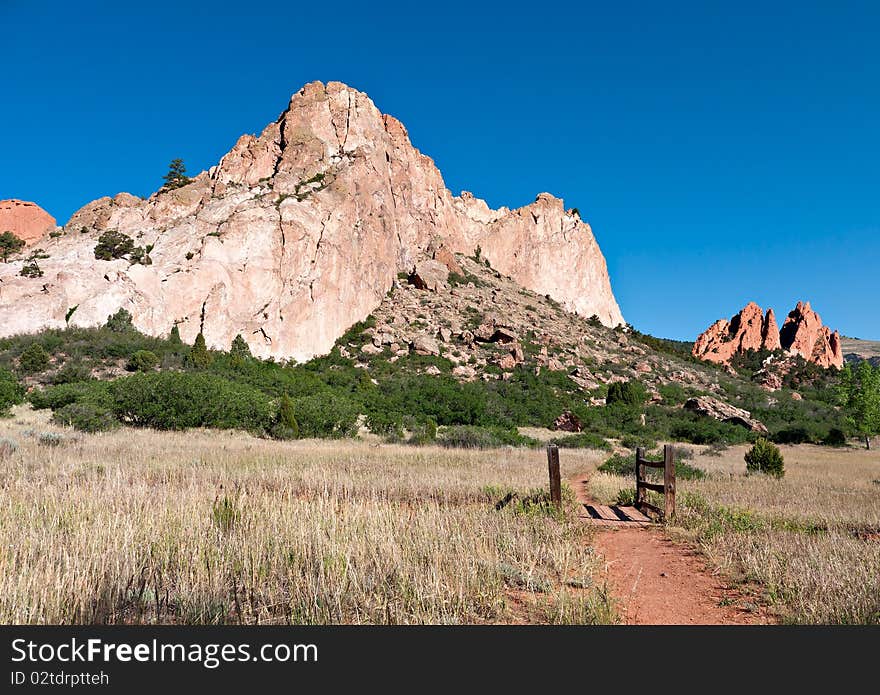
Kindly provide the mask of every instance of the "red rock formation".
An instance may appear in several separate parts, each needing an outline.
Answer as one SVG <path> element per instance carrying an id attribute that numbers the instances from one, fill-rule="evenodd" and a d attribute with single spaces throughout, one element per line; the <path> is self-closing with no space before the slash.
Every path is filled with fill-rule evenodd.
<path id="1" fill-rule="evenodd" d="M 762 348 L 771 352 L 781 349 L 780 334 L 774 311 L 771 307 L 767 312 L 762 331 Z"/>
<path id="2" fill-rule="evenodd" d="M 839 335 L 836 331 L 832 333 L 828 327 L 823 326 L 820 316 L 812 309 L 809 302 L 799 302 L 794 310 L 790 312 L 780 332 L 780 338 L 782 345 L 789 353 L 799 355 L 805 359 L 816 363 L 824 367 L 835 366 L 839 368 L 843 366 L 843 356 L 841 348 Z"/>
<path id="3" fill-rule="evenodd" d="M 811 309 L 809 302 L 799 302 L 779 331 L 773 309 L 768 309 L 765 317 L 757 304 L 751 302 L 729 321 L 719 320 L 697 338 L 692 351 L 693 355 L 704 360 L 727 365 L 735 355 L 751 350 L 784 350 L 792 355 L 798 355 L 823 367 L 843 367 L 843 357 L 839 334 L 822 325 L 821 317 Z"/>
<path id="4" fill-rule="evenodd" d="M 0 232 L 10 231 L 25 242 L 26 246 L 30 246 L 40 241 L 56 228 L 56 220 L 44 210 L 32 202 L 11 199 L 0 201 Z"/>

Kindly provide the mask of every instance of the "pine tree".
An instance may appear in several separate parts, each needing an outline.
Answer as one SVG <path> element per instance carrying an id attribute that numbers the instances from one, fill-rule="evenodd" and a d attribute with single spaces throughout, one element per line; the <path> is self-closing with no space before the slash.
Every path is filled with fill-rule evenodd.
<path id="1" fill-rule="evenodd" d="M 237 334 L 232 342 L 230 352 L 233 364 L 239 365 L 243 363 L 252 356 L 251 352 L 247 343 L 241 335 L 242 334 Z"/>
<path id="2" fill-rule="evenodd" d="M 182 159 L 176 158 L 170 163 L 168 172 L 163 178 L 165 182 L 161 190 L 172 190 L 186 185 L 190 183 L 191 179 L 186 176 L 186 168 Z"/>
<path id="3" fill-rule="evenodd" d="M 178 345 L 182 344 L 178 325 L 175 323 L 172 328 L 169 335 L 168 341 L 173 345 Z"/>
<path id="4" fill-rule="evenodd" d="M 3 261 L 6 262 L 9 256 L 18 252 L 24 247 L 25 242 L 13 233 L 10 231 L 4 231 L 0 236 L 0 256 L 2 256 Z"/>
<path id="5" fill-rule="evenodd" d="M 187 364 L 192 367 L 198 369 L 204 369 L 211 365 L 213 358 L 211 354 L 207 349 L 204 334 L 200 331 L 197 336 L 187 358 Z"/>
<path id="6" fill-rule="evenodd" d="M 277 439 L 295 439 L 299 438 L 300 434 L 299 426 L 295 416 L 293 402 L 285 392 L 280 399 L 278 414 L 275 425 L 272 431 L 272 435 Z"/>

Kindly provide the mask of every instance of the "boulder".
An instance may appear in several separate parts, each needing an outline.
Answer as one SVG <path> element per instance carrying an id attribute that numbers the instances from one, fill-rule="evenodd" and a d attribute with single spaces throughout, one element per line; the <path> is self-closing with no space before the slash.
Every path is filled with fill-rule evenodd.
<path id="1" fill-rule="evenodd" d="M 444 264 L 434 260 L 428 259 L 417 264 L 409 277 L 409 283 L 420 289 L 436 292 L 446 286 L 449 273 L 448 269 Z"/>
<path id="2" fill-rule="evenodd" d="M 708 396 L 699 396 L 690 399 L 684 403 L 684 408 L 702 415 L 721 421 L 739 425 L 745 427 L 750 430 L 762 434 L 767 434 L 768 430 L 762 423 L 752 418 L 749 411 L 725 403 L 716 398 Z"/>
<path id="3" fill-rule="evenodd" d="M 9 231 L 25 242 L 25 246 L 32 246 L 45 238 L 56 229 L 56 220 L 44 210 L 35 203 L 14 199 L 0 201 L 0 233 Z"/>
<path id="4" fill-rule="evenodd" d="M 426 334 L 419 334 L 414 337 L 409 348 L 417 354 L 424 355 L 433 355 L 438 356 L 440 353 L 440 348 L 436 339 Z"/>
<path id="5" fill-rule="evenodd" d="M 574 414 L 569 411 L 564 411 L 560 416 L 555 419 L 551 428 L 554 430 L 570 432 L 581 432 L 583 428 L 581 421 Z"/>

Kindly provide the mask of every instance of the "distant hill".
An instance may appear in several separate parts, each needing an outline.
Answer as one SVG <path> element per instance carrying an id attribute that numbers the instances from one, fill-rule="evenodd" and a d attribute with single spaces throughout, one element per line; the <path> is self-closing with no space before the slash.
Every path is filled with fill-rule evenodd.
<path id="1" fill-rule="evenodd" d="M 841 344 L 845 361 L 851 363 L 856 363 L 863 360 L 867 360 L 876 366 L 880 365 L 880 341 L 872 341 L 846 337 L 841 337 Z"/>

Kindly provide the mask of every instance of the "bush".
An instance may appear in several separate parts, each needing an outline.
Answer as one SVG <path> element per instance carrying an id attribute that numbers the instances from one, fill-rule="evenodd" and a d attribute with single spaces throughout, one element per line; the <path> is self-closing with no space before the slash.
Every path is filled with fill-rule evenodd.
<path id="1" fill-rule="evenodd" d="M 105 327 L 112 332 L 118 333 L 122 333 L 133 330 L 132 317 L 131 313 L 121 307 L 115 314 L 109 316 L 105 324 Z"/>
<path id="2" fill-rule="evenodd" d="M 847 437 L 843 430 L 839 428 L 831 428 L 826 436 L 823 438 L 822 443 L 827 446 L 840 447 L 846 446 L 847 442 Z"/>
<path id="3" fill-rule="evenodd" d="M 125 368 L 129 371 L 148 372 L 153 370 L 159 363 L 159 359 L 156 354 L 148 350 L 137 350 L 131 357 Z"/>
<path id="4" fill-rule="evenodd" d="M 109 386 L 108 382 L 91 381 L 57 385 L 42 389 L 33 389 L 27 397 L 34 409 L 50 409 L 55 410 L 76 402 L 89 402 L 99 404 L 109 408 L 112 402 L 109 392 Z"/>
<path id="5" fill-rule="evenodd" d="M 63 436 L 57 433 L 51 432 L 43 432 L 38 435 L 37 443 L 42 446 L 53 447 L 61 446 L 65 441 Z"/>
<path id="6" fill-rule="evenodd" d="M 80 362 L 67 362 L 50 377 L 50 383 L 54 385 L 59 385 L 87 381 L 91 379 L 91 371 L 88 366 Z"/>
<path id="7" fill-rule="evenodd" d="M 22 371 L 27 374 L 32 374 L 44 371 L 48 366 L 50 358 L 40 343 L 32 342 L 24 351 L 20 357 L 19 366 Z"/>
<path id="8" fill-rule="evenodd" d="M 23 402 L 24 398 L 24 388 L 17 380 L 13 374 L 7 370 L 0 368 L 0 415 L 5 415 L 12 406 Z"/>
<path id="9" fill-rule="evenodd" d="M 94 257 L 99 260 L 103 260 L 108 261 L 123 258 L 134 250 L 135 245 L 132 239 L 128 236 L 115 230 L 108 230 L 99 237 L 98 242 L 94 250 Z"/>
<path id="10" fill-rule="evenodd" d="M 766 439 L 762 438 L 758 438 L 752 448 L 744 456 L 748 472 L 760 472 L 780 478 L 784 476 L 784 459 L 778 447 Z"/>
<path id="11" fill-rule="evenodd" d="M 609 385 L 606 400 L 606 405 L 622 404 L 627 406 L 636 407 L 643 405 L 646 399 L 647 395 L 645 388 L 640 382 L 633 380 L 628 381 L 614 382 Z"/>
<path id="12" fill-rule="evenodd" d="M 295 399 L 293 403 L 299 426 L 301 436 L 309 438 L 330 438 L 335 439 L 354 436 L 357 432 L 358 409 L 351 401 L 343 397 L 328 392 L 317 395 L 307 396 Z"/>
<path id="13" fill-rule="evenodd" d="M 271 433 L 273 438 L 283 440 L 298 439 L 300 435 L 299 425 L 295 415 L 293 403 L 289 396 L 285 392 L 280 399 L 278 414 Z"/>
<path id="14" fill-rule="evenodd" d="M 599 466 L 597 470 L 601 472 L 619 476 L 635 476 L 635 457 L 629 455 L 625 456 L 618 454 L 612 454 L 603 464 Z"/>
<path id="15" fill-rule="evenodd" d="M 18 448 L 17 443 L 13 440 L 5 438 L 0 438 L 0 461 L 1 461 L 12 456 Z"/>
<path id="16" fill-rule="evenodd" d="M 437 436 L 437 424 L 432 418 L 428 418 L 425 422 L 419 423 L 413 426 L 411 435 L 407 443 L 413 445 L 426 445 L 434 443 Z"/>
<path id="17" fill-rule="evenodd" d="M 233 363 L 238 364 L 252 357 L 252 354 L 247 343 L 241 335 L 242 334 L 237 334 L 231 343 L 230 356 L 232 357 Z"/>
<path id="18" fill-rule="evenodd" d="M 83 432 L 92 433 L 112 430 L 120 425 L 113 412 L 108 406 L 92 401 L 83 401 L 70 403 L 54 411 L 52 419 L 56 424 L 72 427 Z"/>
<path id="19" fill-rule="evenodd" d="M 204 373 L 155 372 L 138 374 L 116 380 L 110 384 L 110 392 L 113 399 L 113 409 L 118 419 L 129 424 L 163 430 L 179 430 L 195 427 L 211 427 L 221 429 L 241 429 L 260 434 L 266 432 L 275 422 L 276 412 L 269 397 L 254 387 L 233 382 L 216 375 Z"/>
<path id="20" fill-rule="evenodd" d="M 444 429 L 437 437 L 437 442 L 444 447 L 457 448 L 467 448 L 482 449 L 506 446 L 524 446 L 535 447 L 539 445 L 538 441 L 521 435 L 514 429 L 506 429 L 498 427 L 455 426 Z"/>

